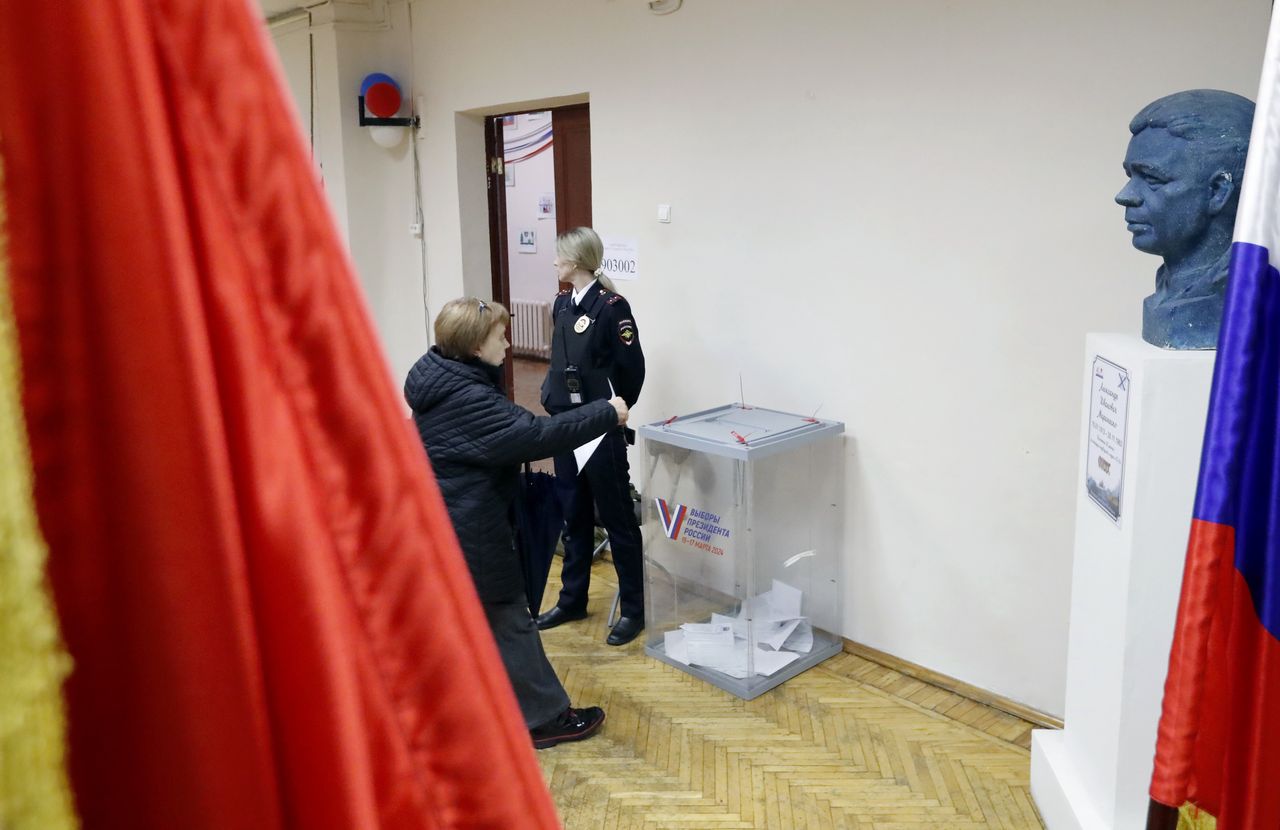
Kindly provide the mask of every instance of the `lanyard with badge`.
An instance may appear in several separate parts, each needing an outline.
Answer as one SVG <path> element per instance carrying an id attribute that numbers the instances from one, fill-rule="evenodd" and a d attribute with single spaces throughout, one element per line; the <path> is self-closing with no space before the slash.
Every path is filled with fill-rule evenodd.
<path id="1" fill-rule="evenodd" d="M 564 373 L 566 386 L 569 393 L 570 404 L 583 404 L 583 388 L 581 374 L 578 366 L 570 362 L 568 353 L 567 337 L 561 339 L 562 349 L 564 353 L 565 363 Z M 585 333 L 593 320 L 584 312 L 575 322 L 573 328 L 574 332 L 578 334 Z"/>

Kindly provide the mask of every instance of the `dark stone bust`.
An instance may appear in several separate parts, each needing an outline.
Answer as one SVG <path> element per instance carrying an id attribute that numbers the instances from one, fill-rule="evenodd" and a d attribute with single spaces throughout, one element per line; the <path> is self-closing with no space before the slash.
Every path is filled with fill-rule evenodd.
<path id="1" fill-rule="evenodd" d="M 1142 109 L 1128 125 L 1132 135 L 1123 166 L 1129 181 L 1114 199 L 1125 208 L 1125 219 L 1136 249 L 1162 257 L 1163 265 L 1157 270 L 1155 292 L 1143 300 L 1143 339 L 1156 346 L 1171 349 L 1215 349 L 1222 311 L 1232 235 L 1255 104 L 1239 95 L 1217 90 L 1189 90 L 1160 98 Z"/>

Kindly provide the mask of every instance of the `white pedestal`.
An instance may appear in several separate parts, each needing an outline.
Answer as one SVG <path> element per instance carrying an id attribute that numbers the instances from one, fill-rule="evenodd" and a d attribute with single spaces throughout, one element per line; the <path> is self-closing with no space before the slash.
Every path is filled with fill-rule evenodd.
<path id="1" fill-rule="evenodd" d="M 1158 349 L 1131 335 L 1092 334 L 1086 344 L 1080 471 L 1076 483 L 1077 500 L 1064 731 L 1035 730 L 1032 743 L 1032 794 L 1050 830 L 1141 830 L 1145 825 L 1156 735 L 1192 511 L 1215 352 L 1181 352 Z M 1085 492 L 1085 467 L 1096 453 L 1087 452 L 1092 364 L 1098 355 L 1128 370 L 1130 385 L 1119 522 L 1114 521 Z"/>

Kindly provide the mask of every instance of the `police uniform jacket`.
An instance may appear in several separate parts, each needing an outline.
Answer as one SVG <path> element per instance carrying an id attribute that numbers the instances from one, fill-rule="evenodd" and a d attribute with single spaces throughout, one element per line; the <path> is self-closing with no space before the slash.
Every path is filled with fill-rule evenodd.
<path id="1" fill-rule="evenodd" d="M 437 480 L 458 539 L 482 602 L 501 602 L 524 597 L 523 577 L 514 546 L 509 510 L 518 488 L 518 464 L 562 453 L 602 435 L 617 424 L 617 413 L 605 400 L 551 417 L 538 417 L 507 399 L 499 387 L 500 369 L 478 362 L 447 359 L 434 347 L 411 368 L 403 389 Z"/>
<path id="2" fill-rule="evenodd" d="M 631 406 L 637 402 L 645 376 L 644 358 L 634 317 L 626 298 L 597 284 L 591 286 L 579 305 L 573 303 L 571 292 L 563 291 L 556 296 L 553 306 L 553 335 L 550 367 L 542 388 L 542 403 L 548 412 L 561 412 L 578 405 L 571 402 L 565 374 L 565 366 L 577 366 L 582 383 L 583 403 L 610 398 L 610 387 Z"/>

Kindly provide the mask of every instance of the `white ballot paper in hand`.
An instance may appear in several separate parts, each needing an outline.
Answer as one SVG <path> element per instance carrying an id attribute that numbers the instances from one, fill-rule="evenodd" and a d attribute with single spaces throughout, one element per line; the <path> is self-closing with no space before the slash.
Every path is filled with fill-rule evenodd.
<path id="1" fill-rule="evenodd" d="M 602 435 L 574 449 L 573 453 L 579 475 L 581 474 L 587 463 L 601 443 L 604 436 Z M 611 398 L 615 396 L 614 389 L 611 382 L 607 380 Z"/>
<path id="2" fill-rule="evenodd" d="M 573 452 L 579 475 L 581 474 L 591 456 L 592 456 L 603 440 L 603 436 L 600 436 L 579 447 L 575 448 Z"/>

